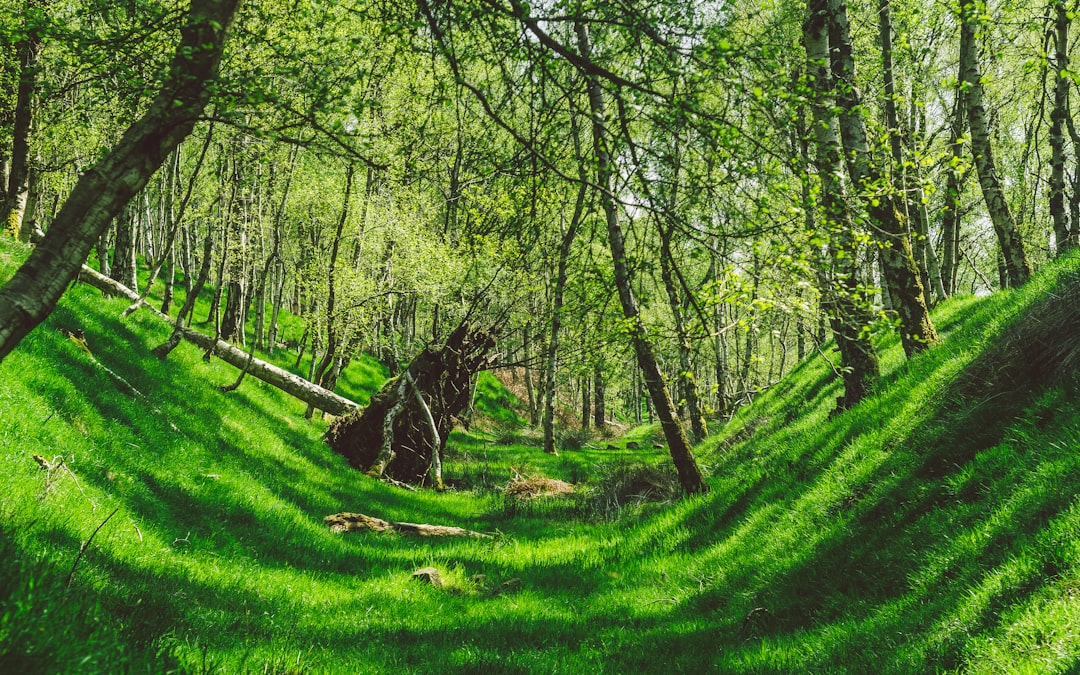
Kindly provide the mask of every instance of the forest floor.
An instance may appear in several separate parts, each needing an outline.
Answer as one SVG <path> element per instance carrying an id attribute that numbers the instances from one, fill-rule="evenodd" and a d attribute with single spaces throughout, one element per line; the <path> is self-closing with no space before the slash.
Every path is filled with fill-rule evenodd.
<path id="1" fill-rule="evenodd" d="M 691 499 L 675 498 L 664 449 L 653 447 L 654 429 L 642 428 L 610 444 L 566 436 L 559 456 L 549 456 L 513 422 L 454 433 L 443 472 L 458 488 L 442 494 L 391 487 L 359 475 L 321 441 L 326 422 L 303 420 L 304 405 L 255 380 L 226 395 L 215 388 L 234 380 L 235 371 L 185 343 L 164 363 L 149 354 L 169 328 L 143 311 L 121 319 L 125 303 L 78 285 L 0 367 L 0 469 L 7 487 L 0 496 L 0 672 L 567 672 L 1065 672 L 1080 667 L 1080 382 L 1071 368 L 1024 379 L 1023 354 L 1006 348 L 1017 326 L 1036 325 L 1047 307 L 1037 303 L 1078 278 L 1076 257 L 1045 270 L 1021 291 L 952 299 L 934 312 L 945 343 L 906 363 L 895 336 L 878 334 L 885 375 L 873 396 L 848 413 L 830 416 L 840 385 L 825 358 L 815 354 L 696 448 L 712 491 Z M 344 510 L 391 520 L 455 526 L 490 534 L 491 538 L 416 538 L 394 533 L 332 533 L 322 518 Z M 340 393 L 360 400 L 376 389 L 386 374 L 366 359 L 346 373 Z M 513 480 L 544 477 L 576 485 L 570 495 L 524 499 L 505 489 Z M 485 381 L 487 414 L 498 418 L 503 394 L 494 378 Z M 7 242 L 0 252 L 0 278 L 6 278 L 24 252 Z M 439 587 L 412 577 L 425 566 L 438 570 Z M 87 352 L 61 331 L 83 330 Z"/>

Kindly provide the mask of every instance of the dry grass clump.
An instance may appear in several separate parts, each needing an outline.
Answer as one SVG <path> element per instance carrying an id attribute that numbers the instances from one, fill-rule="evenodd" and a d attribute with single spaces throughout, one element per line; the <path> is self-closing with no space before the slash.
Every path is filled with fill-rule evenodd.
<path id="1" fill-rule="evenodd" d="M 511 480 L 504 490 L 504 494 L 508 497 L 520 500 L 527 500 L 542 497 L 554 497 L 569 496 L 574 494 L 574 486 L 564 481 L 545 477 L 522 477 L 518 476 Z"/>

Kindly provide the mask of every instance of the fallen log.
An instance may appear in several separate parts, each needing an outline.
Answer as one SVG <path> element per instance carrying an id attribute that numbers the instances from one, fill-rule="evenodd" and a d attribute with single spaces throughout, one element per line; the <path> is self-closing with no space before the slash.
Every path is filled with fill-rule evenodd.
<path id="1" fill-rule="evenodd" d="M 246 365 L 248 374 L 318 409 L 340 417 L 358 410 L 360 406 L 354 402 L 338 395 L 274 365 L 253 357 L 248 365 L 249 354 L 226 342 L 209 337 L 184 326 L 181 330 L 184 339 L 217 356 L 234 367 L 243 369 Z M 134 302 L 140 302 L 139 295 L 118 282 L 84 265 L 78 279 L 107 293 L 124 297 Z M 159 318 L 173 325 L 172 319 L 143 300 L 140 305 Z"/>
<path id="2" fill-rule="evenodd" d="M 435 536 L 462 536 L 491 539 L 491 535 L 464 529 L 460 527 L 389 521 L 357 513 L 342 512 L 324 517 L 324 521 L 330 528 L 332 532 L 339 533 L 354 531 L 369 531 L 380 532 L 393 531 L 405 534 L 428 537 Z"/>

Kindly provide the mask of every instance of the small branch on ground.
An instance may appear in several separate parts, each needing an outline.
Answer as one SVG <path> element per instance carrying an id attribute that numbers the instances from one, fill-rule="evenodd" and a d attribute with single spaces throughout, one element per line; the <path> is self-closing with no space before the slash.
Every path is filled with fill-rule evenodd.
<path id="1" fill-rule="evenodd" d="M 388 521 L 361 514 L 344 512 L 325 517 L 324 522 L 330 527 L 331 531 L 337 533 L 353 531 L 370 531 L 379 532 L 392 531 L 420 536 L 462 536 L 491 539 L 491 535 L 464 529 L 459 527 Z"/>
<path id="2" fill-rule="evenodd" d="M 93 539 L 97 534 L 119 510 L 118 506 L 100 523 L 87 540 L 80 548 L 65 582 L 65 588 L 69 588 L 78 565 L 83 555 L 92 542 Z"/>

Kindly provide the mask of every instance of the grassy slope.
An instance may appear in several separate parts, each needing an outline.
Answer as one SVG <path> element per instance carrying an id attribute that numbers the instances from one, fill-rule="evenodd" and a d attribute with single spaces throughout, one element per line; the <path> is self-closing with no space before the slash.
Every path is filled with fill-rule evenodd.
<path id="1" fill-rule="evenodd" d="M 1002 329 L 1055 283 L 1053 270 L 1020 292 L 953 300 L 935 314 L 948 343 L 904 365 L 894 340 L 884 340 L 886 387 L 857 409 L 828 420 L 837 387 L 820 356 L 804 364 L 697 451 L 712 474 L 710 495 L 599 524 L 512 509 L 495 493 L 407 493 L 359 477 L 319 441 L 323 423 L 302 421 L 303 406 L 252 380 L 231 396 L 210 387 L 232 381 L 233 370 L 184 345 L 164 364 L 147 355 L 167 329 L 143 313 L 119 320 L 123 304 L 81 286 L 68 294 L 53 317 L 0 366 L 0 469 L 10 487 L 0 497 L 0 670 L 107 672 L 133 670 L 372 672 L 635 672 L 919 672 L 945 670 L 1054 672 L 1080 666 L 1080 512 L 1074 498 L 1080 488 L 1080 422 L 1073 385 L 1010 393 L 987 400 L 954 397 L 955 381 Z M 420 541 L 389 535 L 331 535 L 320 523 L 324 515 L 342 510 L 498 532 L 492 541 Z M 530 445 L 502 448 L 481 435 L 456 435 L 456 461 L 478 453 L 504 467 L 529 458 Z M 620 455 L 617 451 L 586 450 L 536 459 L 533 471 L 568 475 Z M 126 394 L 56 328 L 82 326 L 95 356 L 146 395 L 146 400 Z M 66 596 L 61 587 L 81 544 L 114 508 L 120 509 L 88 547 Z M 31 456 L 63 456 L 79 482 L 60 470 L 46 496 L 46 476 Z M 432 589 L 409 579 L 414 568 L 434 564 L 449 580 L 450 591 Z"/>

